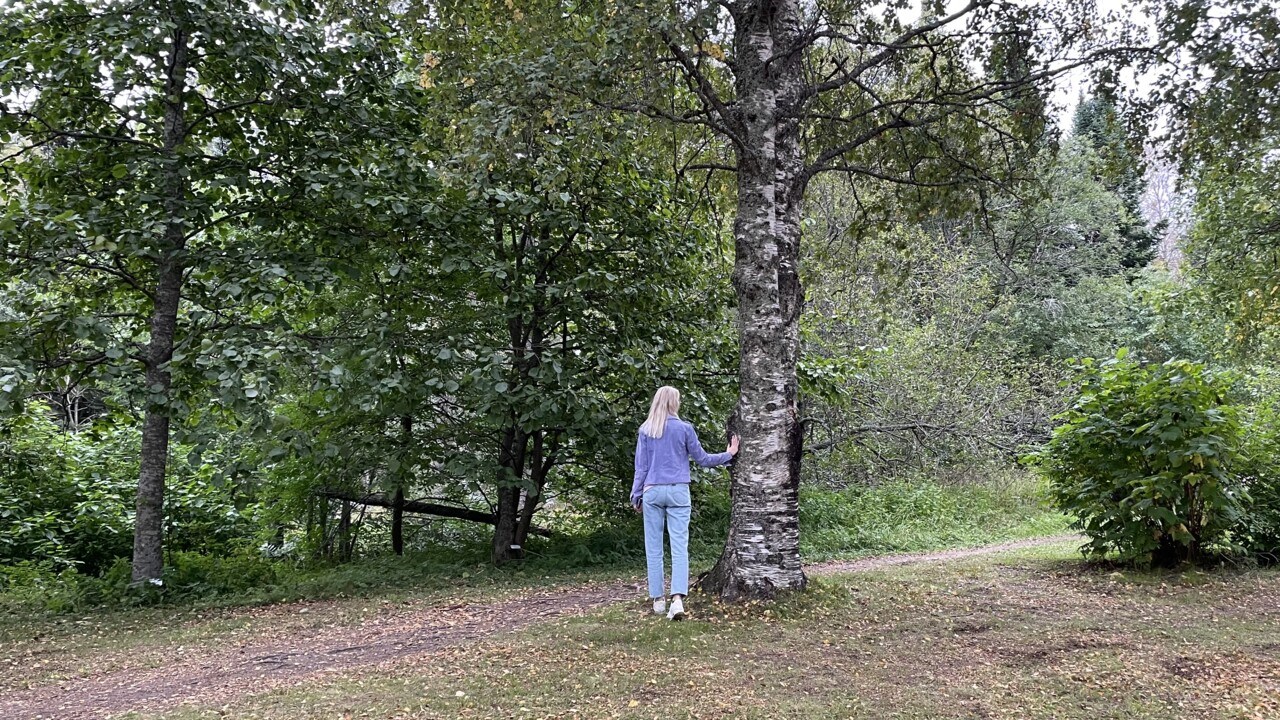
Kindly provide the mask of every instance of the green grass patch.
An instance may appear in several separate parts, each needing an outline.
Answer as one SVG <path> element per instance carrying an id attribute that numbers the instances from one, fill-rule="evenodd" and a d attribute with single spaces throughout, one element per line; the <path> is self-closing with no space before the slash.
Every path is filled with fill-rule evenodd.
<path id="1" fill-rule="evenodd" d="M 101 579 L 66 571 L 54 573 L 32 565 L 0 570 L 0 641 L 16 625 L 19 633 L 61 616 L 156 604 L 199 609 L 349 597 L 396 597 L 413 594 L 538 585 L 634 574 L 642 570 L 644 553 L 642 524 L 638 515 L 629 512 L 561 527 L 554 538 L 530 538 L 527 560 L 501 569 L 488 564 L 488 541 L 483 528 L 465 526 L 452 543 L 427 546 L 400 557 L 388 554 L 359 557 L 350 563 L 331 565 L 266 560 L 250 550 L 223 557 L 171 552 L 163 588 L 129 589 L 128 563 L 119 560 Z M 800 501 L 802 554 L 808 562 L 881 553 L 968 546 L 1063 532 L 1067 519 L 1047 507 L 1040 487 L 1023 478 L 1003 483 L 947 485 L 926 481 L 903 481 L 836 491 L 802 488 Z M 692 568 L 697 572 L 710 566 L 719 555 L 727 529 L 731 503 L 724 485 L 697 484 L 694 488 L 694 510 L 690 546 Z"/>
<path id="2" fill-rule="evenodd" d="M 401 661 L 390 666 L 326 674 L 324 678 L 224 704 L 129 716 L 137 719 L 202 720 L 227 716 L 257 720 L 327 718 L 951 718 L 1172 720 L 1190 717 L 1240 720 L 1280 717 L 1274 682 L 1280 663 L 1273 650 L 1280 641 L 1280 572 L 1216 570 L 1208 578 L 1165 576 L 1154 587 L 1148 578 L 1100 572 L 1073 560 L 1073 545 L 1059 544 L 1052 551 L 1024 552 L 818 578 L 811 590 L 774 603 L 725 606 L 697 594 L 690 599 L 691 620 L 676 624 L 652 616 L 640 601 Z"/>
<path id="3" fill-rule="evenodd" d="M 809 561 L 854 557 L 868 554 L 917 551 L 972 546 L 1061 533 L 1068 529 L 1069 519 L 1049 506 L 1043 486 L 1028 477 L 1019 477 L 1005 483 L 949 485 L 917 481 L 897 481 L 869 487 L 854 487 L 838 492 L 803 489 L 801 495 L 801 539 L 803 556 Z"/>

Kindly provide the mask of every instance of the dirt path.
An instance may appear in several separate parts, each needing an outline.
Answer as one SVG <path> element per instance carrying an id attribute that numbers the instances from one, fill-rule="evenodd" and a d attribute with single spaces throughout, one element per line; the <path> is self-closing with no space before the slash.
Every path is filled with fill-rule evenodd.
<path id="1" fill-rule="evenodd" d="M 868 557 L 849 561 L 833 561 L 809 566 L 805 569 L 811 574 L 832 574 L 856 572 L 903 565 L 956 560 L 972 557 L 1061 543 L 1079 539 L 1079 535 L 1065 534 L 1056 536 L 1033 538 L 993 545 L 932 552 L 910 553 Z"/>
<path id="2" fill-rule="evenodd" d="M 641 585 L 632 581 L 543 590 L 499 602 L 434 606 L 405 615 L 377 618 L 355 627 L 320 628 L 284 640 L 210 648 L 177 648 L 171 661 L 160 668 L 115 670 L 6 694 L 0 701 L 0 717 L 9 720 L 95 720 L 131 710 L 156 711 L 187 703 L 218 704 L 240 696 L 298 682 L 317 675 L 390 662 L 408 656 L 422 656 L 447 646 L 510 632 L 561 617 L 583 614 L 608 605 L 635 600 L 644 592 Z M 1056 543 L 1071 539 L 1070 535 L 1034 539 L 969 549 L 875 557 L 810 566 L 810 574 L 854 572 L 915 563 L 940 562 Z"/>

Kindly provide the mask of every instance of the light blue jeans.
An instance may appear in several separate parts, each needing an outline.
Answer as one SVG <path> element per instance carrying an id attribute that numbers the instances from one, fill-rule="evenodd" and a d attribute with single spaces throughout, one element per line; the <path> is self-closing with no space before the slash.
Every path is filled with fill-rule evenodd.
<path id="1" fill-rule="evenodd" d="M 671 555 L 671 595 L 686 595 L 688 591 L 688 532 L 691 510 L 690 489 L 687 483 L 666 485 L 655 485 L 645 489 L 642 500 L 649 593 L 650 598 L 664 598 L 664 553 L 663 540 L 664 522 L 670 539 Z"/>

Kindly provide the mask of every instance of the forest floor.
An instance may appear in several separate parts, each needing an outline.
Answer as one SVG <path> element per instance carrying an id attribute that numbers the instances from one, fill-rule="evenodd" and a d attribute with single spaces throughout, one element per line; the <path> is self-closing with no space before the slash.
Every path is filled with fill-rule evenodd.
<path id="1" fill-rule="evenodd" d="M 491 589 L 460 602 L 438 594 L 392 599 L 352 599 L 159 615 L 153 610 L 124 620 L 87 616 L 26 636 L 0 636 L 0 718 L 155 718 L 605 718 L 1230 718 L 1264 720 L 1280 719 L 1280 572 L 1247 570 L 1140 573 L 1092 567 L 1079 562 L 1072 538 L 1056 537 L 964 550 L 871 558 L 812 566 L 812 591 L 773 604 L 725 606 L 694 594 L 687 623 L 671 623 L 651 615 L 635 578 L 528 589 Z"/>

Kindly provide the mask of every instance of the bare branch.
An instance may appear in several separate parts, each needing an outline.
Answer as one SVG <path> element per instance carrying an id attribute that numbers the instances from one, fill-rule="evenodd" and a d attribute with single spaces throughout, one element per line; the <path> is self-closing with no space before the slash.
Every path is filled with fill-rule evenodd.
<path id="1" fill-rule="evenodd" d="M 910 48 L 910 42 L 916 38 L 955 22 L 980 8 L 990 4 L 990 0 L 971 0 L 967 5 L 951 14 L 912 28 L 884 46 L 882 50 L 867 58 L 850 70 L 841 73 L 840 77 L 821 83 L 806 87 L 801 94 L 802 100 L 845 86 L 871 68 L 885 61 L 901 50 Z"/>
<path id="2" fill-rule="evenodd" d="M 715 110 L 724 126 L 722 130 L 735 144 L 744 149 L 748 147 L 741 134 L 736 127 L 736 117 L 731 108 L 721 99 L 708 79 L 697 67 L 693 60 L 675 40 L 664 30 L 662 37 L 682 68 L 684 76 L 691 89 L 704 103 Z"/>

